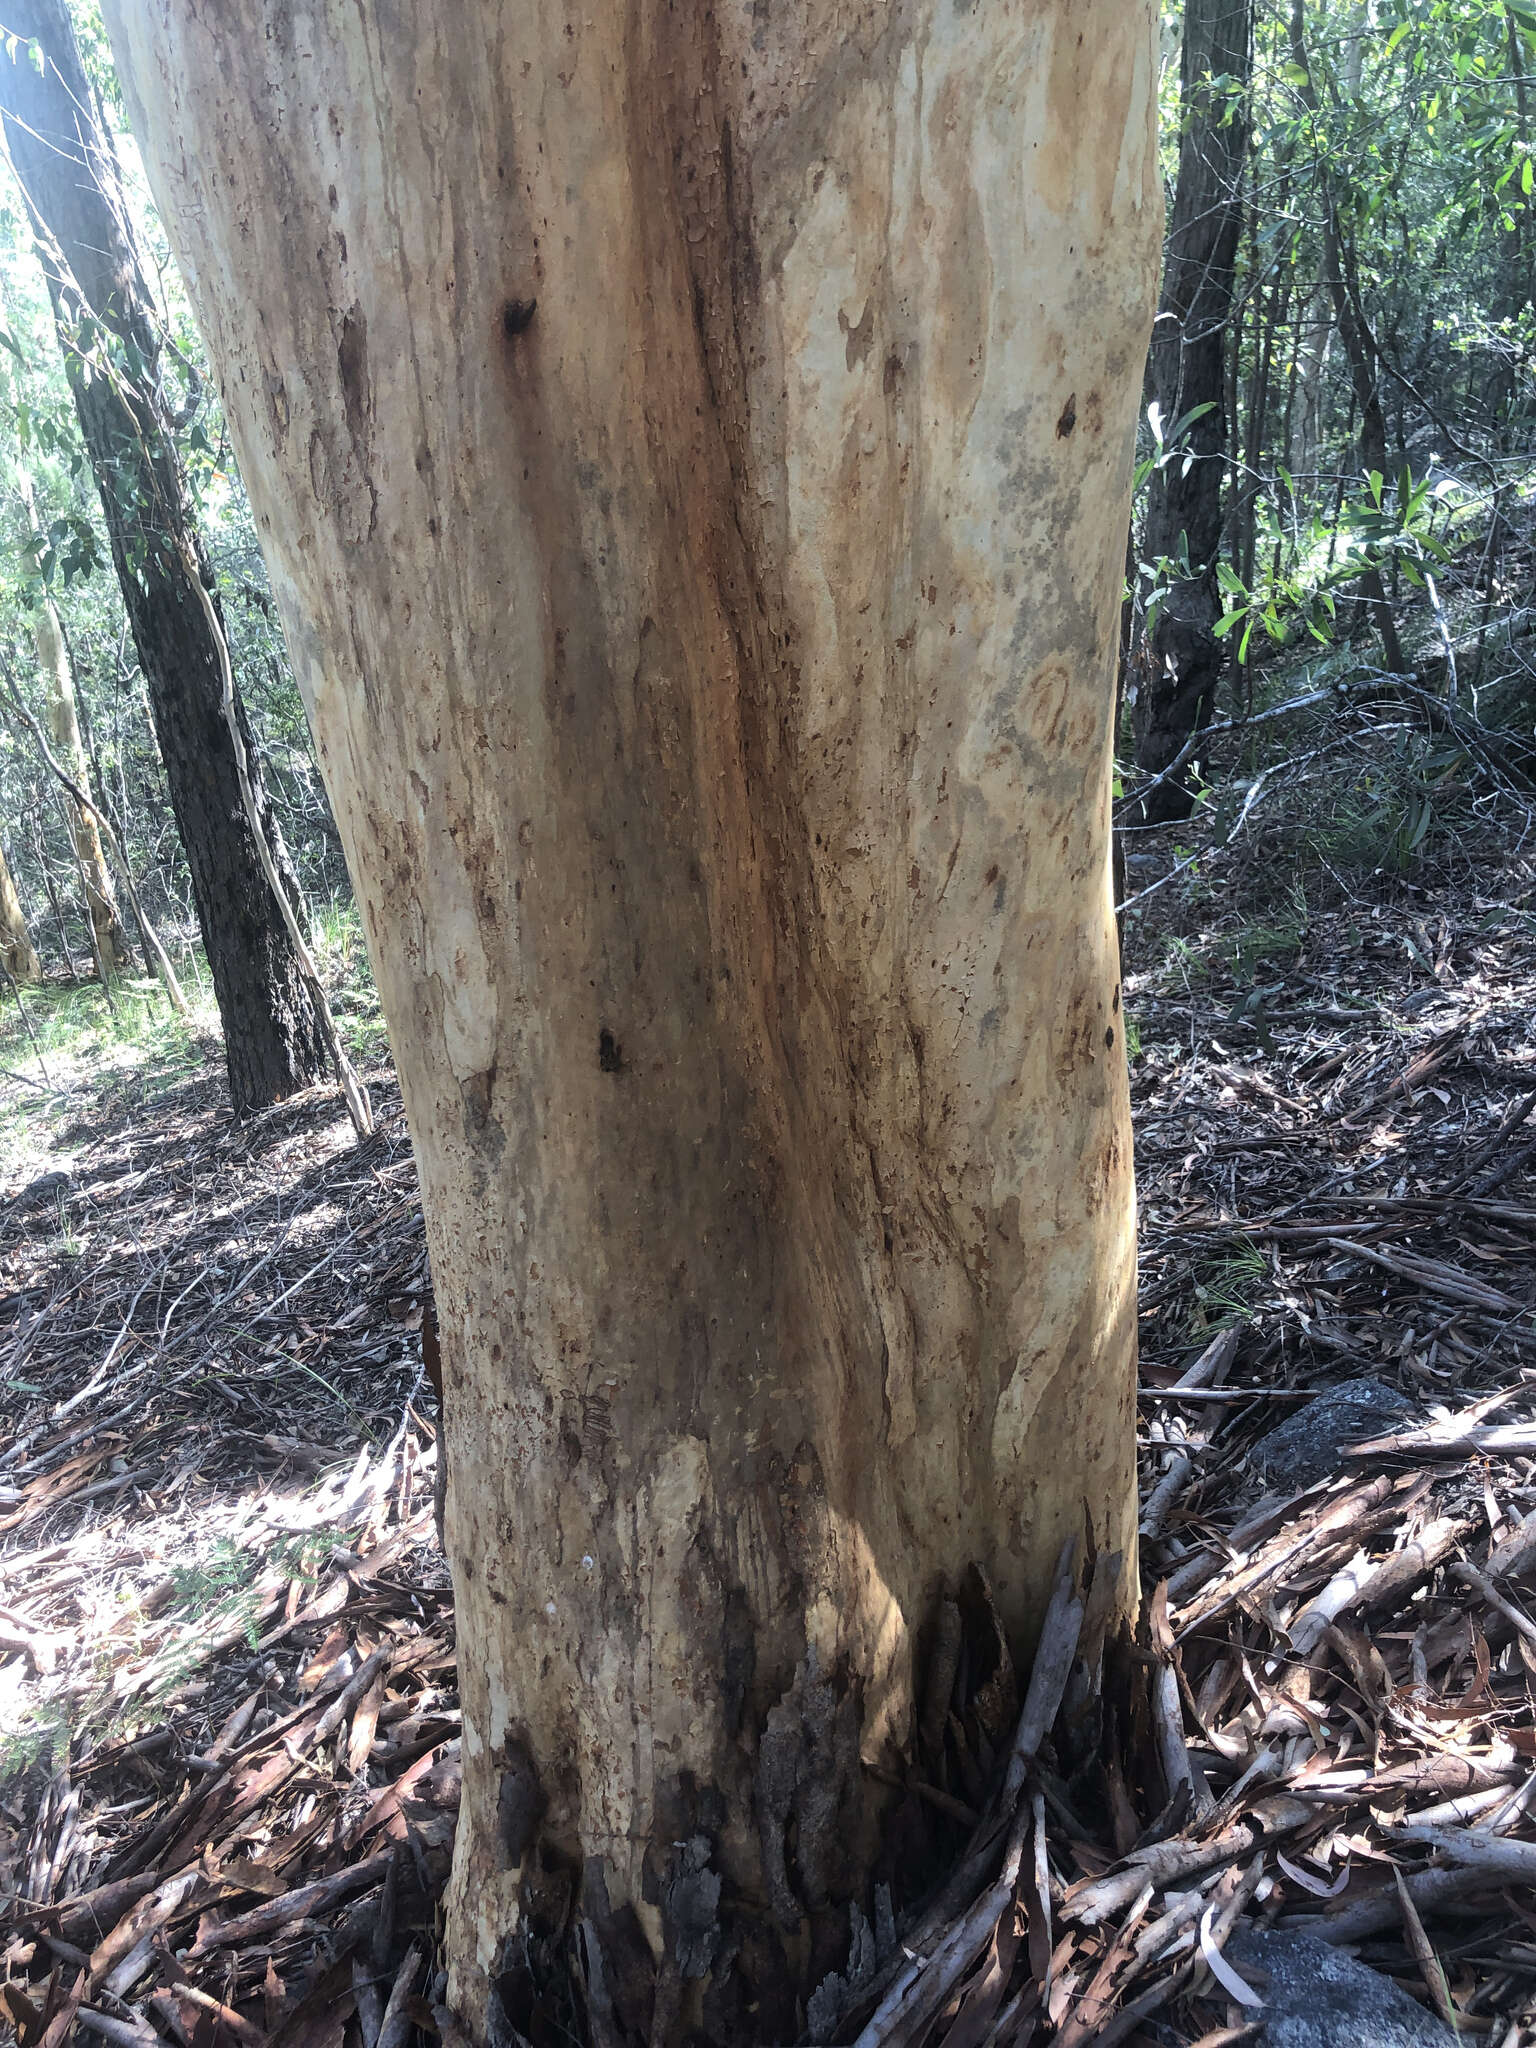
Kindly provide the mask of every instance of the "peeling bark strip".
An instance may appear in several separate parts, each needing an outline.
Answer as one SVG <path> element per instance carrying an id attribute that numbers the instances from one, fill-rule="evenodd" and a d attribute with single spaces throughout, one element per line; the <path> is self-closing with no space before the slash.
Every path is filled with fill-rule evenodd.
<path id="1" fill-rule="evenodd" d="M 441 1330 L 465 1729 L 450 1998 L 476 2036 L 570 1994 L 555 1931 L 576 1927 L 589 1999 L 626 2035 L 747 2043 L 797 2037 L 815 1983 L 864 1973 L 878 1877 L 920 1881 L 917 1852 L 878 1870 L 886 1775 L 915 1740 L 914 1651 L 948 1585 L 1003 1704 L 1068 1536 L 1132 1554 L 1132 1190 L 1107 857 L 1111 676 L 1136 396 L 1159 247 L 1152 8 L 1142 0 L 751 9 L 426 0 L 410 13 L 332 0 L 136 0 L 107 9 L 148 164 L 209 338 L 373 947 L 420 1161 Z M 935 1742 L 954 1740 L 950 1670 L 924 1712 Z M 995 1762 L 978 1718 L 966 1769 Z"/>

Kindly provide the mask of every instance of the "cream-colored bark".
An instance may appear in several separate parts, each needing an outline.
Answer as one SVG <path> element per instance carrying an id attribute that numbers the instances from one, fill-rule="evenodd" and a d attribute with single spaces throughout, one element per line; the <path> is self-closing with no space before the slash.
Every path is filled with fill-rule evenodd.
<path id="1" fill-rule="evenodd" d="M 384 7 L 109 0 L 108 13 L 146 158 L 212 350 L 369 931 L 419 1158 L 442 1328 L 466 1763 L 452 1915 L 455 1995 L 476 2028 L 519 1895 L 588 1862 L 587 1914 L 634 1906 L 659 1958 L 659 2002 L 693 1978 L 802 1979 L 801 1920 L 866 1896 L 880 1793 L 860 1767 L 909 1743 L 916 1639 L 943 1584 L 979 1560 L 1017 1644 L 1026 1641 L 1064 1534 L 1085 1533 L 1133 1579 L 1133 1193 L 1108 842 L 1111 682 L 1136 402 L 1159 253 L 1153 8 L 1144 0 L 706 8 L 423 0 L 405 23 Z M 717 1924 L 682 1924 L 720 1879 Z"/>
<path id="2" fill-rule="evenodd" d="M 32 942 L 18 894 L 2 848 L 0 848 L 0 956 L 12 976 L 19 982 L 31 984 L 41 980 L 40 961 Z"/>
<path id="3" fill-rule="evenodd" d="M 1319 277 L 1308 296 L 1299 326 L 1295 386 L 1287 460 L 1293 477 L 1302 491 L 1310 494 L 1314 488 L 1312 476 L 1321 442 L 1326 368 L 1334 331 L 1332 304 L 1325 277 Z"/>
<path id="4" fill-rule="evenodd" d="M 48 720 L 56 754 L 79 787 L 89 790 L 90 780 L 79 723 L 72 671 L 61 625 L 53 603 L 44 595 L 33 614 L 34 643 L 47 694 Z M 88 912 L 95 932 L 97 957 L 109 972 L 123 971 L 130 963 L 130 954 L 95 816 L 68 797 L 64 798 L 75 853 L 80 868 Z"/>

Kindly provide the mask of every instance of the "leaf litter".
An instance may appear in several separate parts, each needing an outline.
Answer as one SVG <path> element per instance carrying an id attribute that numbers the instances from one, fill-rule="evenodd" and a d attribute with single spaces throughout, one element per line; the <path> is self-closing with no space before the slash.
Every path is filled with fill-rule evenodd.
<path id="1" fill-rule="evenodd" d="M 1243 876 L 1207 914 L 1203 961 L 1176 944 L 1124 990 L 1142 1048 L 1133 1070 L 1142 1211 L 1141 1612 L 1134 1636 L 1117 1631 L 1114 1563 L 1070 1547 L 1030 1670 L 1014 1671 L 981 1574 L 953 1589 L 927 1632 L 912 1757 L 876 1770 L 940 1886 L 851 1916 L 848 1963 L 810 2001 L 801 2039 L 881 2045 L 1237 2043 L 1262 2037 L 1269 1982 L 1243 1941 L 1251 1929 L 1298 1929 L 1360 1956 L 1462 2035 L 1517 2048 L 1536 2027 L 1536 1047 L 1536 890 L 1517 859 L 1409 885 L 1342 892 L 1310 916 L 1256 1004 Z M 21 2048 L 58 2048 L 76 2032 L 114 2043 L 389 2048 L 461 2035 L 442 2005 L 440 1910 L 456 1813 L 458 1722 L 450 1591 L 431 1524 L 435 1429 L 417 1335 L 427 1282 L 413 1167 L 386 1076 L 379 1134 L 356 1149 L 327 1090 L 231 1129 L 211 1077 L 85 1132 L 66 1175 L 21 1186 L 0 1211 L 0 1366 L 8 1412 L 0 1444 L 1 2002 Z M 642 2040 L 586 1984 L 592 2041 Z M 1331 1435 L 1307 1404 L 1352 1386 Z"/>
<path id="2" fill-rule="evenodd" d="M 418 1339 L 427 1274 L 415 1174 L 395 1094 L 374 1138 L 357 1148 L 330 1091 L 316 1091 L 232 1128 L 221 1084 L 210 1075 L 175 1088 L 140 1119 L 100 1116 L 73 1129 L 69 1169 L 29 1180 L 0 1207 L 0 1367 L 6 1418 L 0 1459 L 0 2009 L 22 2048 L 79 2038 L 203 2048 L 224 2041 L 324 2048 L 352 2037 L 397 2048 L 431 2020 L 429 1963 L 457 1808 L 459 1724 L 451 1598 L 433 1527 L 434 1420 Z"/>

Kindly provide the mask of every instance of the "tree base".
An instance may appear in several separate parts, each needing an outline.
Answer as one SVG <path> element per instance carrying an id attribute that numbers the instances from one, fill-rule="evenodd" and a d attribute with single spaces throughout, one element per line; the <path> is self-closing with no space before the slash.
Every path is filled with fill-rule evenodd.
<path id="1" fill-rule="evenodd" d="M 579 1866 L 535 1839 L 521 1861 L 517 1918 L 486 1981 L 483 2016 L 439 2014 L 461 2041 L 510 2048 L 587 2039 L 597 2048 L 768 2048 L 768 2043 L 918 2043 L 948 2007 L 963 2042 L 1010 2038 L 984 2028 L 1023 2019 L 1038 2005 L 1031 1980 L 1009 1995 L 1018 1914 L 1044 1924 L 1049 1912 L 1034 1889 L 1047 1807 L 1084 1816 L 1079 1832 L 1112 1835 L 1116 1793 L 1102 1760 L 1118 1748 L 1132 1663 L 1120 1614 L 1124 1590 L 1119 1557 L 1101 1558 L 1084 1595 L 1077 1592 L 1068 1553 L 1024 1689 L 983 1572 L 973 1566 L 959 1589 L 942 1597 L 923 1646 L 922 1709 L 907 1758 L 858 1766 L 880 1814 L 875 1853 L 866 1870 L 843 1872 L 843 1893 L 800 1898 L 833 1848 L 839 1802 L 829 1784 L 822 1831 L 798 1831 L 782 1869 L 768 1856 L 762 1895 L 731 1896 L 714 1870 L 707 1812 L 668 1816 L 679 1832 L 646 1895 L 666 1934 L 659 1963 L 634 1906 L 612 1907 L 600 1859 Z M 853 1691 L 802 1667 L 791 1702 L 802 1729 L 820 1729 L 835 1749 L 837 1727 L 853 1728 Z M 758 1737 L 760 1799 L 786 1719 L 776 1708 Z"/>

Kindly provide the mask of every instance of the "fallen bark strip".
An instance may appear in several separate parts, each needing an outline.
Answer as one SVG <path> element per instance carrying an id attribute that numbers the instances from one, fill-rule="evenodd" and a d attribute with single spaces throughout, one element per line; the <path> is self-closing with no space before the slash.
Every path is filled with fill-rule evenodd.
<path id="1" fill-rule="evenodd" d="M 1328 1236 L 1321 1240 L 1325 1245 L 1411 1282 L 1446 1299 L 1498 1314 L 1515 1315 L 1527 1313 L 1530 1306 L 1444 1263 L 1404 1252 L 1385 1252 L 1342 1237 Z"/>
<path id="2" fill-rule="evenodd" d="M 89 1983 L 92 1988 L 99 1984 L 117 1962 L 128 1955 L 139 1943 L 176 1918 L 198 1886 L 207 1883 L 204 1873 L 195 1865 L 166 1878 L 152 1894 L 133 1907 L 91 1953 L 89 1965 Z"/>
<path id="3" fill-rule="evenodd" d="M 1283 1526 L 1281 1532 L 1245 1563 L 1235 1566 L 1208 1597 L 1179 1613 L 1178 1640 L 1235 1605 L 1239 1599 L 1285 1569 L 1303 1554 L 1317 1549 L 1324 1537 L 1335 1536 L 1353 1543 L 1373 1525 L 1372 1517 L 1386 1506 L 1400 1483 L 1393 1476 L 1384 1474 L 1333 1499 L 1313 1515 Z"/>
<path id="4" fill-rule="evenodd" d="M 343 1900 L 382 1881 L 393 1860 L 393 1848 L 311 1884 L 294 1889 L 242 1915 L 226 1920 L 207 1919 L 200 1927 L 187 1959 L 199 1958 L 217 1948 L 231 1947 L 275 1933 L 289 1923 L 318 1915 Z"/>
<path id="5" fill-rule="evenodd" d="M 1119 1867 L 1097 1878 L 1081 1880 L 1067 1890 L 1060 1909 L 1062 1918 L 1092 1927 L 1128 1907 L 1147 1884 L 1159 1890 L 1215 1866 L 1250 1856 L 1263 1841 L 1317 1821 L 1313 1803 L 1289 1794 L 1275 1794 L 1256 1802 L 1247 1816 L 1206 1841 L 1194 1841 L 1179 1836 L 1132 1853 Z"/>
<path id="6" fill-rule="evenodd" d="M 1299 1656 L 1308 1656 L 1330 1626 L 1346 1613 L 1367 1613 L 1400 1599 L 1433 1570 L 1476 1525 L 1468 1517 L 1446 1516 L 1430 1521 L 1414 1539 L 1374 1566 L 1361 1554 L 1294 1617 L 1288 1630 L 1291 1648 Z"/>
<path id="7" fill-rule="evenodd" d="M 1518 1455 L 1536 1452 L 1536 1423 L 1472 1426 L 1453 1436 L 1441 1431 L 1409 1433 L 1344 1448 L 1344 1455 L 1352 1459 L 1389 1455 L 1447 1459 L 1461 1453 Z"/>
<path id="8" fill-rule="evenodd" d="M 1334 1945 L 1350 1944 L 1400 1925 L 1400 1908 L 1395 1886 L 1385 1886 L 1332 1913 L 1283 1915 L 1277 1923 L 1282 1929 L 1311 1933 Z M 1423 1871 L 1405 1879 L 1412 1903 L 1423 1914 L 1479 1891 L 1495 1890 L 1511 1881 L 1480 1867 L 1452 1866 Z"/>

